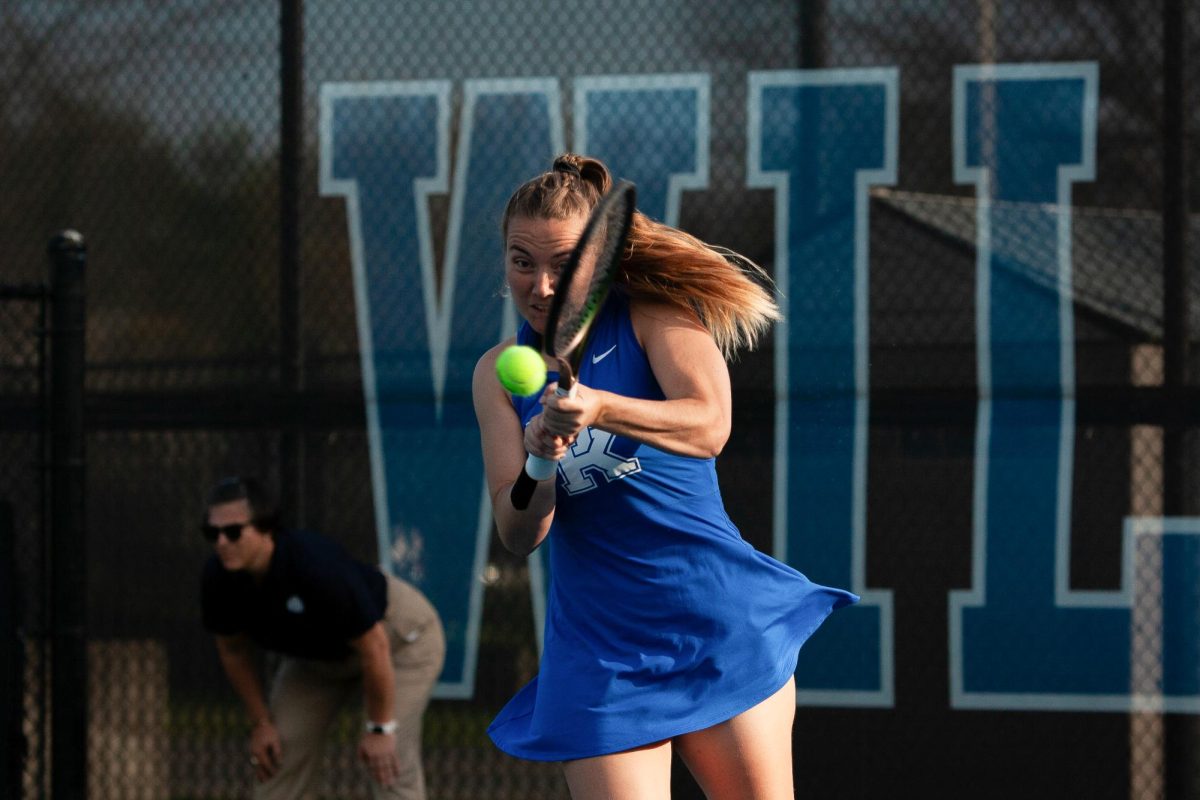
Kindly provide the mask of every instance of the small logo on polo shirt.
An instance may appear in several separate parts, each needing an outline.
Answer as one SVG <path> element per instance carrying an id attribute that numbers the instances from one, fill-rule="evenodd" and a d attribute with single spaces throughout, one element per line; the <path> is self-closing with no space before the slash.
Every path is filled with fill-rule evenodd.
<path id="1" fill-rule="evenodd" d="M 287 610 L 292 613 L 297 614 L 303 613 L 305 607 L 301 598 L 297 595 L 293 595 L 288 600 L 286 604 Z"/>

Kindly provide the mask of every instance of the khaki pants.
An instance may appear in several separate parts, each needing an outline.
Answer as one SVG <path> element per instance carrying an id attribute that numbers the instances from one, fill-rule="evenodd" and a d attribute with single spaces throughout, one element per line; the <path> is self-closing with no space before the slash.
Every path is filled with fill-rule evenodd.
<path id="1" fill-rule="evenodd" d="M 321 780 L 320 766 L 327 733 L 343 703 L 355 702 L 362 708 L 361 658 L 356 653 L 341 661 L 329 662 L 283 657 L 272 683 L 269 704 L 282 740 L 282 769 L 266 783 L 257 784 L 254 795 L 257 800 L 298 800 L 319 797 Z M 402 771 L 398 782 L 386 789 L 371 780 L 372 796 L 377 799 L 425 800 L 426 795 L 421 756 L 422 717 L 443 664 L 445 647 L 443 627 L 435 609 L 415 587 L 388 575 L 388 608 L 383 622 L 389 637 L 395 677 L 395 705 L 393 715 L 399 726 L 394 737 Z"/>

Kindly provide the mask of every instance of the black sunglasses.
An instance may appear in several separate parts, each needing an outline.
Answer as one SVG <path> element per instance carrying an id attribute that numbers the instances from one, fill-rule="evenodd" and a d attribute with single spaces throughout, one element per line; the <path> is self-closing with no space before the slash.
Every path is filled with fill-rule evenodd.
<path id="1" fill-rule="evenodd" d="M 218 526 L 206 524 L 201 525 L 201 530 L 203 537 L 211 543 L 215 543 L 222 533 L 230 543 L 236 543 L 240 538 L 244 528 L 253 523 L 249 522 Z"/>

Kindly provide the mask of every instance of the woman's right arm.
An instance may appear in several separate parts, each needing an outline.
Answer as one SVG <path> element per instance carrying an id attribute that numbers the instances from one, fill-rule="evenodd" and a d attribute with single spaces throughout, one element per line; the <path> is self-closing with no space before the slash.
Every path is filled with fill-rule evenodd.
<path id="1" fill-rule="evenodd" d="M 494 347 L 482 356 L 476 366 L 473 377 L 473 401 L 480 429 L 483 458 L 488 490 L 500 539 L 509 550 L 519 555 L 526 555 L 540 545 L 549 531 L 555 508 L 555 479 L 540 481 L 527 508 L 521 512 L 514 508 L 510 499 L 511 488 L 523 469 L 526 457 L 525 432 L 508 395 L 497 379 L 495 367 L 497 357 L 504 348 L 514 342 L 510 339 Z M 539 417 L 529 424 L 534 427 Z"/>

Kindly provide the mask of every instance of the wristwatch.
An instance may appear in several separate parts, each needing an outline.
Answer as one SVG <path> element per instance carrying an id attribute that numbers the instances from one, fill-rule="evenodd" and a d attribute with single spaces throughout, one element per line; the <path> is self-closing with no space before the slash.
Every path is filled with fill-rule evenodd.
<path id="1" fill-rule="evenodd" d="M 365 724 L 366 733 L 392 735 L 397 730 L 398 724 L 396 720 L 391 720 L 382 724 L 369 720 Z"/>

